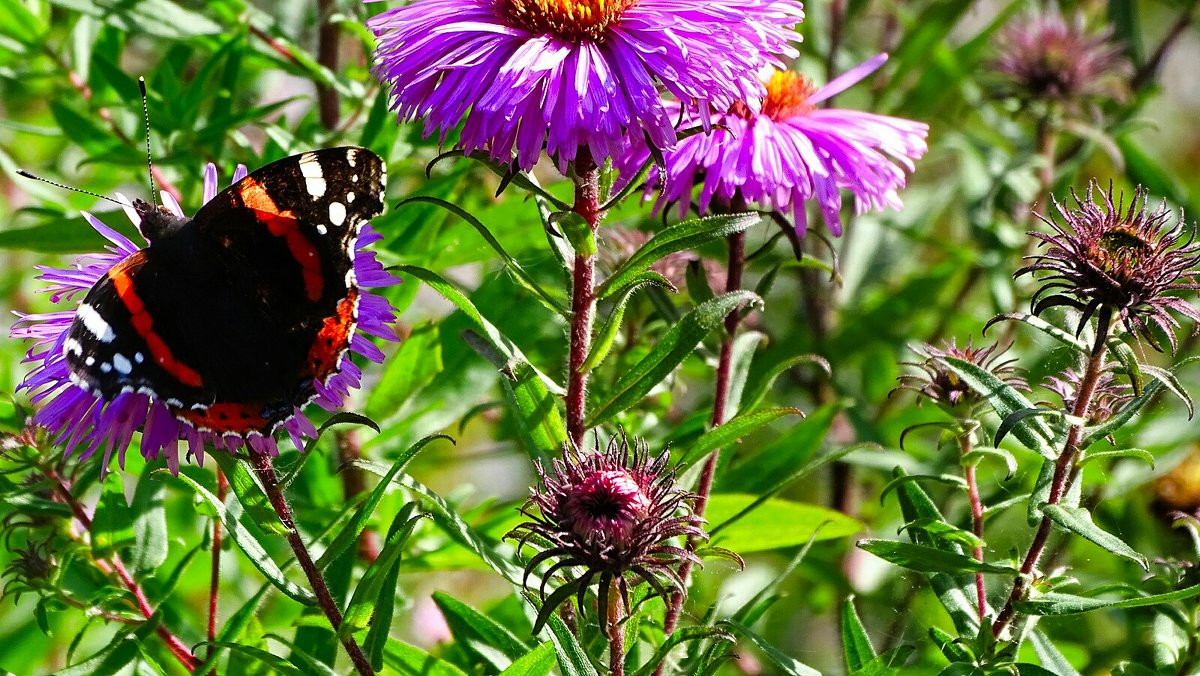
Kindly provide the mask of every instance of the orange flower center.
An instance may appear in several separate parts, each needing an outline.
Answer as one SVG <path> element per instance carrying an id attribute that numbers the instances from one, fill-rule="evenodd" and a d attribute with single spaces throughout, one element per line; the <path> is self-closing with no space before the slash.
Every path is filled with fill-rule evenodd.
<path id="1" fill-rule="evenodd" d="M 1103 234 L 1093 246 L 1089 247 L 1088 256 L 1097 267 L 1116 279 L 1127 280 L 1138 274 L 1142 261 L 1156 252 L 1154 242 L 1148 241 L 1138 232 L 1121 228 L 1117 228 Z"/>
<path id="2" fill-rule="evenodd" d="M 496 0 L 495 6 L 500 17 L 511 25 L 538 34 L 552 34 L 569 39 L 601 41 L 606 30 L 621 17 L 625 10 L 636 4 L 637 0 Z"/>
<path id="3" fill-rule="evenodd" d="M 765 83 L 767 94 L 760 113 L 776 121 L 780 121 L 811 112 L 814 107 L 807 102 L 817 88 L 813 83 L 800 74 L 790 71 L 776 71 L 769 81 Z M 754 115 L 748 106 L 741 102 L 736 102 L 730 111 L 733 115 L 750 120 Z"/>

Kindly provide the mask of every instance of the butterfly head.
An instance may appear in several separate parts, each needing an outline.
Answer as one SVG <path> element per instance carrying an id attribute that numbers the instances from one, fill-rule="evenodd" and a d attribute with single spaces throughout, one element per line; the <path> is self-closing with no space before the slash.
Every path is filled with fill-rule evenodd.
<path id="1" fill-rule="evenodd" d="M 174 233 L 183 227 L 190 219 L 178 216 L 173 213 L 166 207 L 162 205 L 154 205 L 140 199 L 135 199 L 132 206 L 140 218 L 140 224 L 139 228 L 143 236 L 151 242 Z"/>

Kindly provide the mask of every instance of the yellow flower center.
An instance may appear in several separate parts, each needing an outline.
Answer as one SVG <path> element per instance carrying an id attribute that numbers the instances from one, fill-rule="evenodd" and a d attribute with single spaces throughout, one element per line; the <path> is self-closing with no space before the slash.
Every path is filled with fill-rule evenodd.
<path id="1" fill-rule="evenodd" d="M 784 120 L 789 118 L 807 114 L 814 108 L 808 101 L 817 88 L 811 81 L 796 72 L 788 71 L 776 71 L 770 80 L 766 83 L 767 95 L 761 112 L 774 120 Z"/>
<path id="2" fill-rule="evenodd" d="M 1136 275 L 1144 258 L 1154 255 L 1156 248 L 1153 241 L 1148 241 L 1138 232 L 1122 228 L 1118 228 L 1102 234 L 1094 246 L 1089 247 L 1088 256 L 1095 265 L 1114 278 L 1124 281 Z"/>
<path id="3" fill-rule="evenodd" d="M 814 108 L 808 101 L 817 88 L 813 83 L 800 74 L 790 71 L 776 71 L 765 84 L 767 94 L 760 113 L 779 122 L 796 116 L 808 114 Z M 729 113 L 747 119 L 753 118 L 753 113 L 743 102 L 736 102 Z"/>
<path id="4" fill-rule="evenodd" d="M 551 34 L 568 39 L 601 41 L 606 30 L 621 17 L 625 10 L 634 5 L 638 0 L 496 0 L 495 6 L 500 18 L 513 26 L 538 34 Z"/>

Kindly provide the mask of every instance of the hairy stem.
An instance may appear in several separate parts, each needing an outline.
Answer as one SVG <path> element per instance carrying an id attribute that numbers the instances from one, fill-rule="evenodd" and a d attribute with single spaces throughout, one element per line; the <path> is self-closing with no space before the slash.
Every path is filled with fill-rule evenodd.
<path id="1" fill-rule="evenodd" d="M 966 482 L 971 509 L 973 530 L 974 534 L 981 539 L 983 534 L 983 511 L 978 489 L 976 474 L 976 466 L 974 461 L 964 465 L 964 478 Z M 975 573 L 975 581 L 977 597 L 978 614 L 981 625 L 986 615 L 987 607 L 983 572 Z M 958 435 L 958 440 L 962 456 L 969 454 L 973 447 L 973 428 L 965 431 Z M 974 552 L 975 559 L 982 564 L 984 560 L 983 545 L 976 545 Z"/>
<path id="2" fill-rule="evenodd" d="M 1112 314 L 1108 306 L 1101 306 L 1098 312 L 1096 335 L 1074 403 L 1072 414 L 1078 422 L 1069 428 L 1062 452 L 1056 461 L 1047 504 L 1057 505 L 1069 489 L 1077 474 L 1075 464 L 1085 423 L 1088 419 L 1093 398 L 1102 375 L 1107 348 L 1107 340 L 1110 330 Z M 1015 603 L 1023 599 L 1028 587 L 1028 580 L 1044 550 L 1053 525 L 1049 517 L 1044 515 L 1020 569 L 1020 573 L 1004 606 L 992 626 L 993 635 L 998 637 L 1011 622 L 1015 613 Z"/>
<path id="3" fill-rule="evenodd" d="M 589 351 L 596 299 L 594 293 L 595 256 L 590 252 L 576 252 L 573 268 L 566 407 L 568 437 L 577 448 L 582 446 L 585 429 L 587 373 L 582 368 Z M 587 149 L 580 149 L 574 163 L 575 197 L 573 211 L 584 219 L 594 234 L 601 216 L 599 201 L 599 170 Z"/>
<path id="4" fill-rule="evenodd" d="M 625 646 L 624 628 L 622 624 L 623 614 L 623 603 L 618 581 L 615 577 L 610 584 L 611 586 L 608 595 L 607 622 L 607 632 L 609 640 L 610 666 L 610 676 L 623 676 L 624 672 Z"/>
<path id="5" fill-rule="evenodd" d="M 342 622 L 342 614 L 331 594 L 323 575 L 314 563 L 308 550 L 296 527 L 291 510 L 283 493 L 269 456 L 265 454 L 252 451 L 250 455 L 251 463 L 276 513 L 287 529 L 287 539 L 299 564 L 316 596 L 318 604 L 326 616 L 332 628 L 336 632 L 340 629 Z M 351 659 L 357 672 L 365 676 L 374 673 L 366 657 L 352 635 L 346 635 L 341 641 Z"/>
<path id="6" fill-rule="evenodd" d="M 711 423 L 714 428 L 726 421 L 729 388 L 732 369 L 732 352 L 737 330 L 741 319 L 740 307 L 727 314 L 724 322 L 725 330 L 721 345 L 717 369 Z M 741 288 L 746 259 L 745 248 L 745 232 L 739 232 L 728 237 L 728 262 L 725 292 L 737 291 Z M 664 633 L 668 636 L 675 630 L 682 610 L 686 587 L 693 567 L 692 561 L 686 558 L 680 565 L 679 575 L 685 587 L 671 595 L 664 621 Z M 719 449 L 710 454 L 703 467 L 699 482 L 694 510 L 696 515 L 703 517 L 711 491 L 719 456 Z M 739 199 L 737 204 L 732 206 L 731 213 L 744 210 L 745 204 Z M 687 551 L 694 551 L 696 542 L 690 537 L 686 542 Z M 657 673 L 661 673 L 662 665 L 659 666 Z"/>
<path id="7" fill-rule="evenodd" d="M 216 641 L 217 625 L 218 598 L 220 579 L 220 560 L 222 544 L 222 528 L 220 519 L 213 519 L 212 542 L 212 551 L 210 573 L 210 582 L 207 631 L 207 638 L 210 643 Z M 228 480 L 222 471 L 217 469 L 217 494 L 218 500 L 224 503 L 228 488 Z"/>
<path id="8" fill-rule="evenodd" d="M 155 614 L 144 591 L 128 571 L 119 556 L 115 553 L 107 560 L 95 559 L 94 562 L 100 570 L 107 574 L 115 574 L 128 591 L 133 595 L 137 609 L 147 621 Z M 92 520 L 79 501 L 75 499 L 63 478 L 51 468 L 43 468 L 43 472 L 47 478 L 51 480 L 58 495 L 70 508 L 77 521 L 89 532 L 92 526 Z M 198 665 L 196 658 L 182 641 L 160 622 L 154 631 L 164 642 L 172 655 L 187 671 L 193 671 Z"/>

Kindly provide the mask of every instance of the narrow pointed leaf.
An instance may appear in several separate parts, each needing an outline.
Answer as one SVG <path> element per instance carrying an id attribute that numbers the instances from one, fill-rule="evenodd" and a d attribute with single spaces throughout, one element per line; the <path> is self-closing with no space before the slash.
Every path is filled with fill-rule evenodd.
<path id="1" fill-rule="evenodd" d="M 739 415 L 721 425 L 710 430 L 704 434 L 678 456 L 678 467 L 687 467 L 707 456 L 710 452 L 723 448 L 781 418 L 793 415 L 803 417 L 804 413 L 800 409 L 787 407 L 762 410 Z"/>
<path id="2" fill-rule="evenodd" d="M 597 299 L 604 299 L 613 291 L 621 288 L 637 274 L 650 268 L 652 264 L 672 253 L 694 248 L 702 244 L 747 230 L 762 219 L 757 213 L 748 213 L 707 217 L 686 221 L 661 230 L 628 259 L 617 268 L 608 279 L 598 287 L 596 294 Z"/>
<path id="3" fill-rule="evenodd" d="M 1087 597 L 1055 592 L 1043 594 L 1031 599 L 1016 604 L 1017 612 L 1042 616 L 1057 616 L 1078 614 L 1103 609 L 1124 609 L 1146 607 L 1192 598 L 1200 595 L 1200 584 L 1163 594 L 1142 596 L 1123 600 L 1112 600 Z"/>
<path id="4" fill-rule="evenodd" d="M 1061 528 L 1079 535 L 1114 554 L 1133 560 L 1145 570 L 1149 570 L 1148 560 L 1118 537 L 1100 528 L 1094 521 L 1091 514 L 1086 508 L 1047 504 L 1042 508 L 1045 515 Z"/>
<path id="5" fill-rule="evenodd" d="M 972 557 L 929 546 L 912 543 L 877 539 L 865 539 L 858 542 L 858 547 L 883 559 L 905 568 L 926 573 L 948 573 L 952 574 L 975 573 L 1017 575 L 1018 571 L 1013 567 L 990 564 L 978 561 Z"/>
<path id="6" fill-rule="evenodd" d="M 877 655 L 853 603 L 853 597 L 848 597 L 843 601 L 841 616 L 841 636 L 844 661 L 848 673 L 858 671 L 874 659 Z"/>
<path id="7" fill-rule="evenodd" d="M 555 647 L 559 668 L 564 676 L 599 676 L 587 655 L 572 632 L 557 614 L 552 614 L 547 624 L 550 631 L 550 638 Z"/>
<path id="8" fill-rule="evenodd" d="M 512 662 L 528 652 L 529 647 L 504 626 L 495 620 L 443 592 L 435 592 L 432 598 L 444 617 L 455 639 L 472 652 L 478 655 L 498 670 L 502 670 L 510 666 Z"/>
<path id="9" fill-rule="evenodd" d="M 500 676 L 547 676 L 557 664 L 557 657 L 553 642 L 547 641 L 518 659 L 502 672 Z"/>
<path id="10" fill-rule="evenodd" d="M 356 586 L 351 600 L 345 611 L 342 624 L 338 629 L 339 638 L 344 638 L 375 623 L 382 623 L 386 626 L 391 624 L 391 613 L 387 612 L 385 618 L 376 612 L 385 597 L 389 601 L 394 600 L 395 586 L 385 587 L 385 581 L 396 578 L 405 545 L 422 516 L 412 516 L 415 505 L 410 503 L 398 512 L 389 530 L 384 546 L 375 561 L 369 566 Z"/>
<path id="11" fill-rule="evenodd" d="M 820 676 L 820 672 L 787 655 L 753 631 L 733 621 L 723 621 L 720 626 L 727 626 L 739 635 L 748 640 L 760 650 L 764 657 L 781 673 L 787 676 Z"/>
<path id="12" fill-rule="evenodd" d="M 587 427 L 594 427 L 637 403 L 691 354 L 697 345 L 715 328 L 722 325 L 725 317 L 741 303 L 761 303 L 761 299 L 751 292 L 740 291 L 725 294 L 695 308 L 662 335 L 648 354 L 630 369 L 613 387 L 608 400 L 598 406 L 587 423 Z"/>
<path id="13" fill-rule="evenodd" d="M 967 385 L 985 398 L 1002 421 L 1017 412 L 1036 408 L 1023 394 L 990 372 L 968 361 L 948 356 L 944 361 Z M 1012 433 L 1026 447 L 1048 457 L 1056 457 L 1057 452 L 1053 445 L 1055 434 L 1040 417 L 1033 416 L 1023 419 L 1013 427 Z"/>

